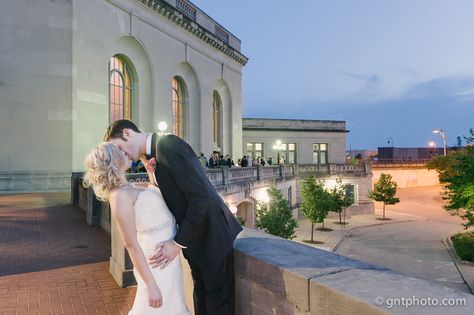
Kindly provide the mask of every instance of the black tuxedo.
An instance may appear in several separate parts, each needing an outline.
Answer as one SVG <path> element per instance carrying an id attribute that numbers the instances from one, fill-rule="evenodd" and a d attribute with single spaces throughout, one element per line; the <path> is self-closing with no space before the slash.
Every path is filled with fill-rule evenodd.
<path id="1" fill-rule="evenodd" d="M 232 256 L 234 240 L 242 228 L 222 199 L 214 189 L 193 149 L 185 141 L 174 135 L 159 136 L 153 133 L 151 156 L 156 157 L 155 177 L 167 205 L 175 217 L 178 227 L 178 231 L 174 239 L 175 242 L 185 247 L 183 253 L 190 263 L 195 284 L 195 304 L 196 314 L 233 314 L 233 307 L 231 312 L 222 309 L 223 301 L 214 301 L 213 293 L 214 289 L 220 291 L 218 295 L 222 298 L 222 291 L 233 287 L 233 263 Z M 227 264 L 225 270 L 230 269 L 231 262 L 232 269 L 222 275 L 223 268 L 216 268 L 221 264 Z M 222 281 L 232 281 L 232 284 L 226 283 L 215 283 L 220 276 Z M 221 275 L 213 274 L 215 270 L 219 270 Z M 227 294 L 232 296 L 233 303 L 233 290 Z M 228 279 L 230 271 L 232 279 Z"/>

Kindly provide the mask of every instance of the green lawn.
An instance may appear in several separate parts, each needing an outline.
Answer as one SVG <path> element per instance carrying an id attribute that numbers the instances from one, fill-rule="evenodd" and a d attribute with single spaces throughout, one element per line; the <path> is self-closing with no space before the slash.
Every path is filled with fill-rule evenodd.
<path id="1" fill-rule="evenodd" d="M 474 262 L 474 230 L 469 232 L 459 233 L 451 237 L 455 250 L 458 256 L 463 260 L 467 261 Z"/>

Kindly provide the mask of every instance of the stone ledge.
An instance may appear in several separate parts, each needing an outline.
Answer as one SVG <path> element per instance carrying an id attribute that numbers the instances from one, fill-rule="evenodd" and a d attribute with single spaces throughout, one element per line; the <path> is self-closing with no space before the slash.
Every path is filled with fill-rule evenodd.
<path id="1" fill-rule="evenodd" d="M 0 193 L 34 192 L 66 192 L 71 190 L 71 172 L 35 171 L 19 171 L 17 172 L 0 172 Z"/>
<path id="2" fill-rule="evenodd" d="M 237 298 L 237 310 L 239 314 L 373 314 L 442 314 L 456 312 L 456 314 L 471 314 L 474 303 L 474 297 L 454 289 L 433 284 L 427 281 L 396 273 L 386 268 L 362 262 L 343 256 L 272 236 L 255 230 L 245 229 L 235 242 L 235 254 Z M 395 306 L 390 309 L 383 305 L 379 307 L 375 304 L 375 299 L 380 296 L 385 299 L 404 298 L 445 298 L 465 298 L 468 306 L 448 307 L 435 307 L 431 306 L 406 308 L 402 306 Z"/>

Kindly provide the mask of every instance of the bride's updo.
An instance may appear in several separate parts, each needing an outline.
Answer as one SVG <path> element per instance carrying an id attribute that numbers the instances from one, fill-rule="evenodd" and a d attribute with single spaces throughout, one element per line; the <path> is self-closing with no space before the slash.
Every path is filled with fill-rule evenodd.
<path id="1" fill-rule="evenodd" d="M 107 201 L 108 193 L 114 188 L 122 186 L 127 183 L 124 175 L 119 166 L 123 163 L 121 153 L 117 146 L 109 142 L 105 142 L 95 146 L 93 150 L 86 155 L 85 162 L 86 172 L 84 176 L 83 186 L 88 187 L 92 186 L 95 194 L 100 201 Z"/>

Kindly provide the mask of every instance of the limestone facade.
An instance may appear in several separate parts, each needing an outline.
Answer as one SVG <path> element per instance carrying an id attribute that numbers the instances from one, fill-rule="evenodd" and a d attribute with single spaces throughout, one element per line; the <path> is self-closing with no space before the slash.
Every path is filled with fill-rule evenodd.
<path id="1" fill-rule="evenodd" d="M 119 0 L 24 1 L 6 0 L 0 11 L 0 24 L 3 31 L 0 35 L 0 139 L 0 191 L 69 190 L 71 173 L 83 170 L 83 158 L 93 145 L 101 141 L 105 128 L 110 124 L 109 63 L 112 57 L 119 57 L 127 63 L 131 79 L 131 118 L 144 131 L 155 131 L 159 121 L 167 122 L 169 132 L 173 123 L 172 78 L 179 78 L 185 86 L 184 109 L 185 138 L 197 152 L 210 152 L 216 148 L 212 131 L 212 109 L 213 95 L 218 92 L 221 102 L 221 118 L 219 124 L 221 135 L 220 150 L 235 156 L 242 155 L 242 75 L 241 71 L 248 59 L 240 52 L 240 40 L 191 3 L 183 0 L 157 0 L 151 1 Z"/>

